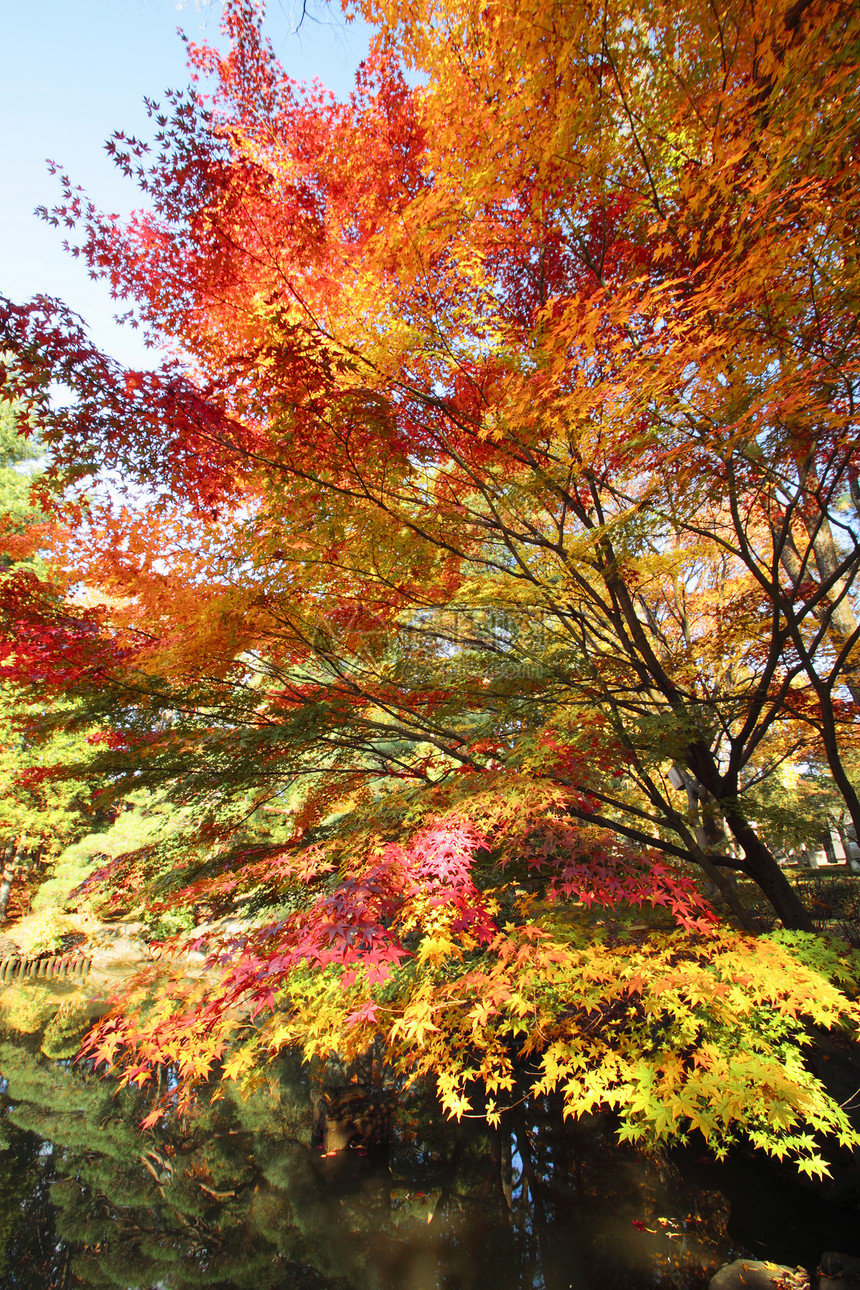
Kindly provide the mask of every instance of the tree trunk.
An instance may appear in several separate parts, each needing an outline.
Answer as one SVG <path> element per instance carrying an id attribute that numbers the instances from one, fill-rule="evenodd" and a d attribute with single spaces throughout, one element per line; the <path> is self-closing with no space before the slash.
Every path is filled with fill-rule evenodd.
<path id="1" fill-rule="evenodd" d="M 694 825 L 694 834 L 703 854 L 701 859 L 696 857 L 707 878 L 716 888 L 728 908 L 745 931 L 754 933 L 758 930 L 753 915 L 746 908 L 737 889 L 733 874 L 725 872 L 712 859 L 713 853 L 726 843 L 724 831 L 715 814 L 716 803 L 712 795 L 685 768 L 675 767 L 675 773 L 686 791 L 689 812 Z"/>
<path id="2" fill-rule="evenodd" d="M 744 853 L 743 871 L 755 881 L 765 895 L 785 927 L 794 930 L 815 931 L 810 914 L 782 871 L 770 850 L 758 837 L 754 829 L 737 808 L 723 804 L 722 808 L 725 819 Z"/>
<path id="3" fill-rule="evenodd" d="M 8 903 L 13 884 L 19 867 L 20 853 L 15 846 L 7 848 L 4 859 L 3 869 L 0 875 L 0 922 L 6 920 Z"/>

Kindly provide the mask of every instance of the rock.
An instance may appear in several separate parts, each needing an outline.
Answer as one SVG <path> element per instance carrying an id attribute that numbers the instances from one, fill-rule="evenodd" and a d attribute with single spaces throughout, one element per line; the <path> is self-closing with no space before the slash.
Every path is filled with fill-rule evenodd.
<path id="1" fill-rule="evenodd" d="M 822 1254 L 819 1266 L 819 1290 L 849 1290 L 853 1286 L 860 1286 L 860 1257 L 831 1251 Z"/>
<path id="2" fill-rule="evenodd" d="M 126 965 L 136 965 L 146 961 L 149 957 L 148 948 L 144 942 L 135 937 L 118 936 L 108 942 L 93 947 L 92 953 L 93 965 L 96 970 Z"/>
<path id="3" fill-rule="evenodd" d="M 106 923 L 100 925 L 90 933 L 90 940 L 93 945 L 104 947 L 121 941 L 130 939 L 136 941 L 140 940 L 141 924 L 119 923 Z"/>
<path id="4" fill-rule="evenodd" d="M 775 1263 L 741 1259 L 724 1266 L 710 1279 L 709 1290 L 809 1290 L 809 1274 L 803 1269 L 793 1268 Z"/>
<path id="5" fill-rule="evenodd" d="M 21 950 L 15 942 L 8 937 L 0 935 L 0 960 L 11 957 L 17 957 L 21 955 Z"/>

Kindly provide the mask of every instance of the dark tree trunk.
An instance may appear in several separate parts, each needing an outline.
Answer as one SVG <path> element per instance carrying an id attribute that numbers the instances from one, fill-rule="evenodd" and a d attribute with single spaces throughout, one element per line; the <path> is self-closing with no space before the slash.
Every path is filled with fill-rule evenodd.
<path id="1" fill-rule="evenodd" d="M 687 792 L 689 814 L 694 822 L 694 832 L 702 853 L 697 859 L 709 882 L 713 884 L 743 930 L 754 934 L 758 929 L 755 919 L 744 903 L 737 889 L 734 874 L 716 864 L 712 856 L 727 849 L 727 841 L 724 829 L 716 814 L 718 807 L 712 795 L 699 783 L 689 771 L 675 767 L 675 773 Z"/>
<path id="2" fill-rule="evenodd" d="M 774 856 L 739 810 L 723 804 L 724 816 L 733 834 L 744 853 L 743 871 L 757 883 L 785 927 L 794 930 L 815 931 L 810 914 L 782 871 Z"/>

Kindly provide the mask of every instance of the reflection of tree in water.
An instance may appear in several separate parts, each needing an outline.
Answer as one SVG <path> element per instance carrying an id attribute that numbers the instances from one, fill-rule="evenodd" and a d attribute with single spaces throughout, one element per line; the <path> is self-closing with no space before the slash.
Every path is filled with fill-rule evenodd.
<path id="1" fill-rule="evenodd" d="M 0 1285 L 6 1290 L 44 1290 L 48 1286 L 62 1286 L 62 1271 L 65 1252 L 58 1252 L 49 1188 L 53 1177 L 53 1154 L 37 1135 L 21 1131 L 0 1122 Z"/>
<path id="2" fill-rule="evenodd" d="M 230 1095 L 145 1135 L 136 1128 L 147 1108 L 147 1092 L 116 1091 L 108 1082 L 5 1044 L 0 1059 L 8 1083 L 6 1128 L 13 1147 L 0 1155 L 0 1260 L 6 1254 L 1 1290 L 89 1287 L 244 1290 L 317 1290 L 335 1284 L 345 1290 L 511 1290 L 534 1286 L 550 1290 L 707 1285 L 707 1271 L 727 1257 L 726 1205 L 716 1193 L 683 1187 L 669 1165 L 615 1148 L 609 1126 L 564 1127 L 550 1106 L 520 1107 L 496 1133 L 475 1122 L 441 1122 L 431 1098 L 410 1092 L 400 1106 L 387 1154 L 352 1150 L 327 1158 L 311 1148 L 312 1098 L 308 1074 L 287 1062 L 243 1103 Z"/>
<path id="3" fill-rule="evenodd" d="M 562 1127 L 560 1116 L 520 1114 L 515 1123 L 516 1165 L 513 1199 L 517 1225 L 527 1230 L 530 1240 L 522 1242 L 523 1282 L 540 1269 L 547 1290 L 576 1290 L 596 1284 L 608 1289 L 645 1285 L 689 1288 L 707 1285 L 710 1273 L 726 1258 L 728 1205 L 718 1192 L 685 1184 L 665 1152 L 648 1158 L 635 1151 L 616 1147 L 611 1119 L 598 1116 L 583 1124 Z"/>
<path id="4" fill-rule="evenodd" d="M 56 1211 L 56 1234 L 73 1250 L 66 1285 L 148 1287 L 161 1283 L 176 1290 L 199 1286 L 271 1287 L 302 1282 L 282 1280 L 292 1257 L 303 1252 L 304 1243 L 286 1208 L 266 1206 L 261 1195 L 262 1172 L 254 1154 L 261 1144 L 241 1122 L 238 1106 L 227 1099 L 146 1136 L 136 1128 L 146 1108 L 145 1095 L 128 1090 L 119 1093 L 105 1081 L 88 1077 L 64 1063 L 55 1066 L 24 1050 L 3 1045 L 0 1060 L 8 1085 L 8 1129 L 17 1157 L 12 1171 L 31 1180 L 48 1173 L 47 1168 L 32 1170 L 32 1131 L 51 1143 L 50 1196 Z M 268 1139 L 278 1140 L 283 1151 L 308 1167 L 307 1147 L 290 1139 L 291 1120 L 269 1105 Z M 39 1226 L 51 1207 L 29 1201 Z M 59 1284 L 55 1267 L 50 1279 L 32 1280 L 33 1287 Z M 17 1278 L 3 1283 L 16 1289 L 32 1284 Z"/>
<path id="5" fill-rule="evenodd" d="M 452 1145 L 450 1126 L 428 1118 L 418 1130 L 426 1143 L 430 1124 L 437 1135 L 437 1160 L 449 1155 L 434 1210 L 433 1225 L 441 1218 L 439 1237 L 446 1272 L 457 1286 L 544 1287 L 548 1290 L 583 1290 L 590 1287 L 682 1286 L 689 1289 L 707 1285 L 709 1274 L 724 1258 L 728 1245 L 725 1228 L 729 1207 L 719 1193 L 684 1186 L 668 1160 L 617 1148 L 610 1123 L 598 1118 L 579 1126 L 563 1125 L 559 1107 L 548 1099 L 518 1108 L 496 1133 L 461 1128 Z"/>

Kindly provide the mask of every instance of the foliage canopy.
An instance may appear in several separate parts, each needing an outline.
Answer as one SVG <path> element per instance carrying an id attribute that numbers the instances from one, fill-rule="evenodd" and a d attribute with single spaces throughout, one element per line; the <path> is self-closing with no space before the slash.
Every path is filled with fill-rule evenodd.
<path id="1" fill-rule="evenodd" d="M 10 570 L 2 594 L 8 677 L 83 703 L 87 721 L 111 722 L 94 764 L 117 792 L 162 786 L 197 811 L 182 854 L 146 847 L 99 876 L 120 895 L 132 878 L 165 901 L 225 912 L 245 898 L 245 922 L 209 939 L 223 978 L 204 1000 L 166 989 L 158 1006 L 117 1016 L 92 1044 L 100 1059 L 134 1049 L 127 1078 L 146 1079 L 154 1061 L 177 1060 L 190 1080 L 203 1077 L 248 1016 L 271 1015 L 227 1062 L 237 1076 L 284 1042 L 353 1052 L 380 1028 L 400 1070 L 435 1074 L 447 1109 L 461 1114 L 477 1082 L 490 1114 L 524 1062 L 537 1088 L 562 1087 L 570 1112 L 617 1104 L 630 1137 L 699 1128 L 719 1147 L 741 1126 L 761 1146 L 820 1168 L 813 1130 L 852 1131 L 800 1060 L 805 1025 L 857 1017 L 822 961 L 804 967 L 803 939 L 777 945 L 718 927 L 699 878 L 752 930 L 730 879 L 733 869 L 755 879 L 787 929 L 808 932 L 810 918 L 756 827 L 757 789 L 787 763 L 825 767 L 857 830 L 860 808 L 852 773 L 858 696 L 857 270 L 858 22 L 853 6 L 817 0 L 628 5 L 460 0 L 360 4 L 378 34 L 348 102 L 295 85 L 265 43 L 255 5 L 234 0 L 224 9 L 228 51 L 190 47 L 197 87 L 154 108 L 155 145 L 116 135 L 108 147 L 150 203 L 124 227 L 71 188 L 47 218 L 78 230 L 76 250 L 177 358 L 155 372 L 126 371 L 93 348 L 75 319 L 51 300 L 2 310 L 10 380 L 52 455 L 53 505 L 67 525 L 51 549 L 57 578 L 87 589 L 60 599 L 38 578 Z M 666 909 L 682 931 L 642 936 L 623 907 Z M 75 392 L 67 408 L 45 399 L 50 379 Z M 253 831 L 266 814 L 279 819 L 277 836 Z"/>

